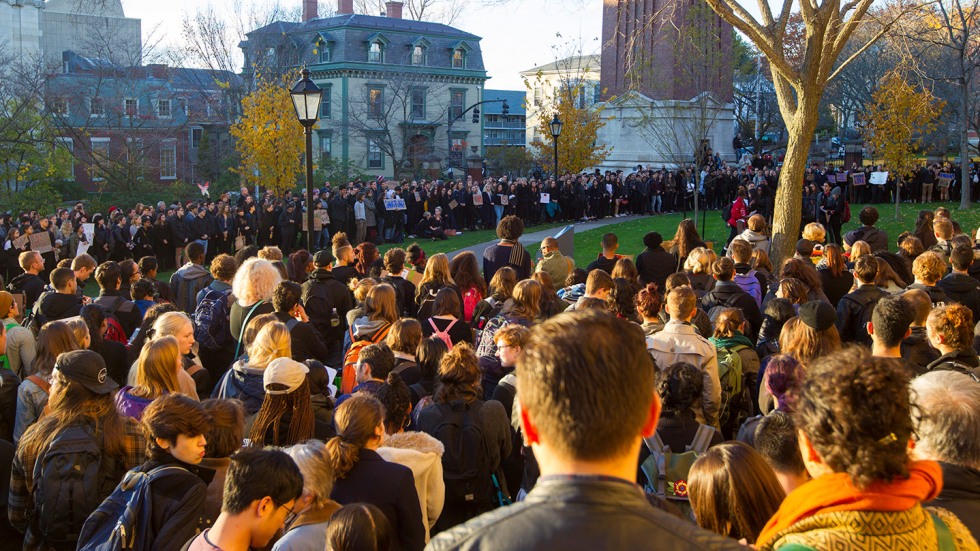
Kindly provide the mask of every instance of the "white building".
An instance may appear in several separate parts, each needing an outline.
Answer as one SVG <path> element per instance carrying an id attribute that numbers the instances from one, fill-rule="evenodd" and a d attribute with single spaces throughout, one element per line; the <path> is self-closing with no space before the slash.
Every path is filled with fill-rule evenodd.
<path id="1" fill-rule="evenodd" d="M 540 122 L 542 117 L 551 120 L 556 97 L 564 84 L 573 87 L 580 83 L 584 83 L 579 92 L 578 102 L 580 108 L 590 107 L 600 100 L 600 56 L 596 55 L 587 56 L 574 56 L 536 67 L 520 72 L 528 87 L 525 100 L 526 110 L 526 143 L 530 144 L 535 141 L 541 141 Z"/>

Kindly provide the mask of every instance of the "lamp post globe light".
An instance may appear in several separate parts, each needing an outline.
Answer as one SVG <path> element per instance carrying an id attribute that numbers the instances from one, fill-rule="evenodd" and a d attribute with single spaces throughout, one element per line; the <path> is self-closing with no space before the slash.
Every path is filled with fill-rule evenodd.
<path id="1" fill-rule="evenodd" d="M 290 92 L 297 118 L 305 129 L 306 147 L 306 192 L 307 250 L 313 253 L 313 233 L 314 229 L 313 218 L 314 213 L 313 202 L 312 147 L 312 128 L 318 120 L 321 101 L 322 91 L 309 77 L 311 72 L 305 67 L 302 71 L 302 78 L 293 87 Z"/>
<path id="2" fill-rule="evenodd" d="M 558 182 L 558 139 L 561 133 L 563 124 L 556 113 L 550 124 L 550 130 L 553 138 L 554 154 L 554 173 L 555 181 Z"/>

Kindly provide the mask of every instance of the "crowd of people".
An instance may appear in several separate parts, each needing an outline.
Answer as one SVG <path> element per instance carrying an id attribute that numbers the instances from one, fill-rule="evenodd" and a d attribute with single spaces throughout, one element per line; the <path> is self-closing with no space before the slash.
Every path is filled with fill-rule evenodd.
<path id="1" fill-rule="evenodd" d="M 301 221 L 277 231 L 250 221 L 215 229 L 208 220 L 235 218 L 224 201 L 191 205 L 188 239 L 161 244 L 152 229 L 187 217 L 186 207 L 149 206 L 92 218 L 103 233 L 81 253 L 75 225 L 89 219 L 82 206 L 36 222 L 26 231 L 51 231 L 53 250 L 12 250 L 0 310 L 0 479 L 10 482 L 0 497 L 0 538 L 26 550 L 117 548 L 244 551 L 248 549 L 359 550 L 604 548 L 737 549 L 907 549 L 976 550 L 980 524 L 980 343 L 980 243 L 945 208 L 921 212 L 915 227 L 893 239 L 877 227 L 878 210 L 865 205 L 849 229 L 810 220 L 802 229 L 795 255 L 773 266 L 763 197 L 769 183 L 734 187 L 730 209 L 731 239 L 720 256 L 703 241 L 691 219 L 681 222 L 670 240 L 651 230 L 635 258 L 620 254 L 617 234 L 604 234 L 594 261 L 580 268 L 552 237 L 540 242 L 540 256 L 521 245 L 531 202 L 492 203 L 489 217 L 472 217 L 465 201 L 426 215 L 448 188 L 401 188 L 380 183 L 330 193 L 322 207 L 330 216 L 312 252 L 301 247 Z M 417 242 L 380 253 L 374 241 L 388 232 L 396 241 L 412 214 L 392 223 L 359 224 L 365 197 L 424 194 L 419 221 L 437 215 L 453 225 L 494 225 L 499 240 L 481 254 L 428 255 Z M 560 211 L 573 218 L 658 210 L 643 200 L 599 211 L 572 198 Z M 259 210 L 299 217 L 302 199 L 265 197 Z M 255 212 L 255 200 L 243 189 L 236 217 Z M 641 171 L 599 178 L 620 184 L 647 177 Z M 563 186 L 599 186 L 586 174 Z M 179 267 L 167 282 L 157 276 L 168 266 Z M 95 299 L 83 293 L 90 280 L 99 288 Z"/>

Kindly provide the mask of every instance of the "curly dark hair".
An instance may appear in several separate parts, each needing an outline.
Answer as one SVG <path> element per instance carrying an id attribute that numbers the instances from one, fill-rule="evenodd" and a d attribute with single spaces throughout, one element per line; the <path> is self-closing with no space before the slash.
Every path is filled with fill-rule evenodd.
<path id="1" fill-rule="evenodd" d="M 516 240 L 520 238 L 524 232 L 524 224 L 522 220 L 516 216 L 510 215 L 502 218 L 499 223 L 496 230 L 497 236 L 501 239 L 512 240 Z"/>
<path id="2" fill-rule="evenodd" d="M 868 349 L 850 347 L 820 359 L 812 364 L 795 399 L 794 422 L 807 437 L 824 464 L 834 471 L 848 474 L 854 485 L 863 490 L 872 484 L 909 476 L 907 446 L 913 430 L 908 378 L 903 366 L 897 360 L 873 357 Z"/>
<path id="3" fill-rule="evenodd" d="M 613 279 L 613 288 L 607 300 L 609 311 L 614 314 L 629 321 L 640 322 L 635 306 L 637 293 L 633 284 L 626 278 L 620 277 Z"/>
<path id="4" fill-rule="evenodd" d="M 703 375 L 697 367 L 685 362 L 677 362 L 666 367 L 658 376 L 657 389 L 662 402 L 663 411 L 665 415 L 677 415 L 687 412 L 693 412 L 692 407 L 701 398 L 703 391 Z"/>

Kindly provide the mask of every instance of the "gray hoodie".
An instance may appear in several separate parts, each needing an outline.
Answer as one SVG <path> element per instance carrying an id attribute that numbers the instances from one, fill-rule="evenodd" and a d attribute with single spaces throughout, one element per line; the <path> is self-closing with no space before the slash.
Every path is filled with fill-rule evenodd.
<path id="1" fill-rule="evenodd" d="M 198 293 L 212 282 L 213 278 L 208 270 L 200 265 L 188 262 L 171 276 L 170 285 L 176 304 L 181 310 L 189 315 L 193 314 L 196 308 L 196 297 Z"/>

